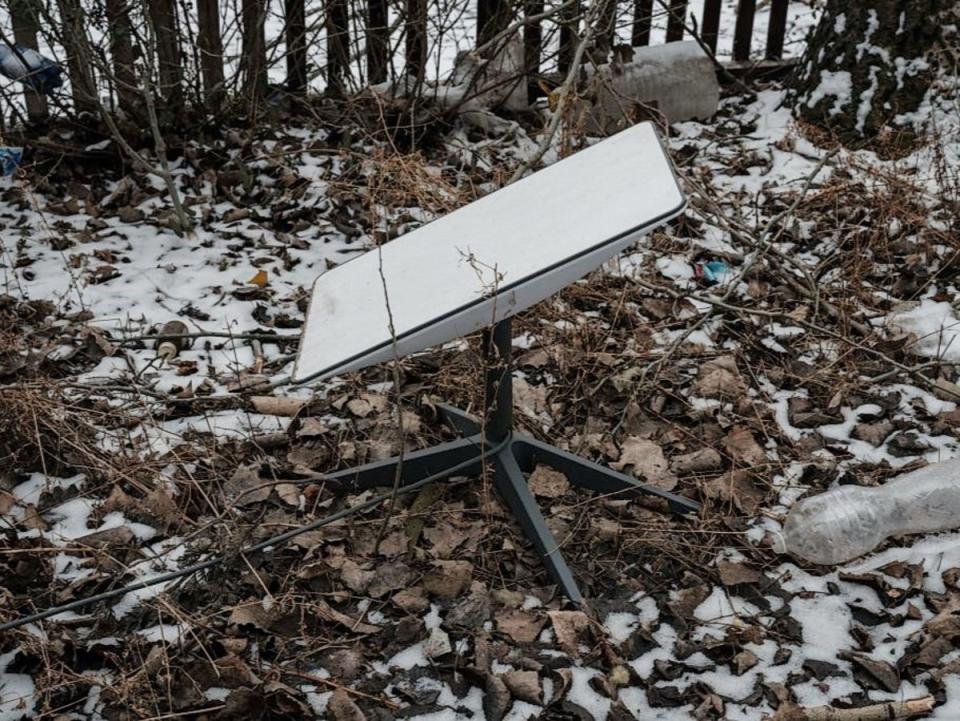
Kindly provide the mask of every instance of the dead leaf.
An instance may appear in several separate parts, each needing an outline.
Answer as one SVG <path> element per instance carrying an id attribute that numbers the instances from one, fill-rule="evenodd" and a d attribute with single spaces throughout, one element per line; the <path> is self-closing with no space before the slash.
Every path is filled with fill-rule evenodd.
<path id="1" fill-rule="evenodd" d="M 614 469 L 624 472 L 629 468 L 633 475 L 638 478 L 666 490 L 673 490 L 677 484 L 677 479 L 670 469 L 661 447 L 649 439 L 632 436 L 623 441 L 618 462 L 611 464 Z"/>
<path id="2" fill-rule="evenodd" d="M 488 721 L 502 721 L 510 706 L 511 700 L 509 690 L 502 679 L 491 673 L 486 676 L 485 690 L 482 703 L 484 718 Z"/>
<path id="3" fill-rule="evenodd" d="M 239 506 L 244 506 L 261 502 L 267 499 L 271 492 L 271 485 L 259 477 L 260 463 L 253 464 L 238 466 L 230 478 L 225 482 L 223 490 L 225 498 Z"/>
<path id="4" fill-rule="evenodd" d="M 745 514 L 752 515 L 756 512 L 764 498 L 765 493 L 753 483 L 749 471 L 730 471 L 702 485 L 703 492 L 709 498 L 727 503 L 732 503 Z"/>
<path id="5" fill-rule="evenodd" d="M 432 629 L 428 638 L 424 644 L 423 650 L 427 658 L 434 659 L 452 652 L 453 648 L 448 634 L 438 626 Z"/>
<path id="6" fill-rule="evenodd" d="M 290 483 L 278 483 L 275 487 L 277 494 L 282 501 L 294 507 L 299 507 L 300 503 L 300 486 Z"/>
<path id="7" fill-rule="evenodd" d="M 267 270 L 261 269 L 248 281 L 248 284 L 263 288 L 269 283 Z"/>
<path id="8" fill-rule="evenodd" d="M 335 609 L 321 599 L 317 599 L 312 606 L 318 616 L 326 620 L 340 624 L 352 632 L 362 634 L 373 634 L 382 631 L 381 627 L 363 622 L 352 618 L 345 614 Z"/>
<path id="9" fill-rule="evenodd" d="M 48 525 L 38 512 L 36 507 L 32 504 L 27 504 L 25 507 L 24 517 L 20 520 L 19 525 L 26 529 L 44 531 L 48 530 Z"/>
<path id="10" fill-rule="evenodd" d="M 367 588 L 367 594 L 374 598 L 379 598 L 405 587 L 413 581 L 415 575 L 408 565 L 400 561 L 384 563 L 378 563 L 376 569 L 374 577 Z"/>
<path id="11" fill-rule="evenodd" d="M 762 580 L 763 576 L 760 572 L 744 563 L 723 558 L 717 560 L 717 565 L 721 582 L 725 586 L 731 586 L 749 583 L 756 583 Z"/>
<path id="12" fill-rule="evenodd" d="M 518 377 L 513 380 L 513 395 L 516 409 L 529 417 L 548 424 L 550 420 L 546 412 L 548 407 L 547 400 L 547 388 L 543 386 L 534 386 L 522 378 Z"/>
<path id="13" fill-rule="evenodd" d="M 724 440 L 724 446 L 729 454 L 739 466 L 751 467 L 767 463 L 766 454 L 754 438 L 750 429 L 742 425 L 735 425 L 729 432 Z"/>
<path id="14" fill-rule="evenodd" d="M 383 412 L 387 407 L 387 399 L 385 396 L 369 393 L 365 393 L 347 402 L 346 407 L 353 414 L 358 417 L 363 418 L 374 412 Z"/>
<path id="15" fill-rule="evenodd" d="M 76 538 L 74 542 L 78 545 L 89 547 L 95 549 L 104 549 L 119 546 L 129 545 L 134 540 L 135 536 L 129 527 L 125 526 L 116 527 L 99 531 Z"/>
<path id="16" fill-rule="evenodd" d="M 583 611 L 548 611 L 547 615 L 550 620 L 559 646 L 569 657 L 579 657 L 579 639 L 590 627 L 590 619 Z"/>
<path id="17" fill-rule="evenodd" d="M 515 699 L 539 706 L 543 703 L 542 692 L 538 673 L 534 671 L 520 670 L 510 670 L 500 676 Z"/>
<path id="18" fill-rule="evenodd" d="M 345 585 L 351 590 L 357 593 L 363 593 L 377 575 L 374 571 L 362 569 L 356 562 L 351 559 L 346 559 L 341 566 L 341 577 Z"/>
<path id="19" fill-rule="evenodd" d="M 252 625 L 265 631 L 269 631 L 271 626 L 275 620 L 274 613 L 265 609 L 260 599 L 252 598 L 242 602 L 231 609 L 230 615 L 227 623 L 240 626 L 245 625 Z"/>
<path id="20" fill-rule="evenodd" d="M 447 520 L 442 520 L 435 525 L 424 528 L 422 535 L 431 545 L 431 551 L 434 556 L 441 559 L 449 559 L 454 551 L 467 541 L 471 534 L 473 527 L 464 528 L 459 525 Z"/>
<path id="21" fill-rule="evenodd" d="M 530 644 L 536 641 L 547 620 L 541 616 L 519 609 L 499 612 L 496 616 L 497 630 L 506 635 L 516 643 L 521 644 Z"/>
<path id="22" fill-rule="evenodd" d="M 900 685 L 900 676 L 896 669 L 888 662 L 873 659 L 864 654 L 856 653 L 840 653 L 839 657 L 849 660 L 862 669 L 873 678 L 887 691 L 891 693 L 898 692 Z"/>
<path id="23" fill-rule="evenodd" d="M 747 671 L 757 665 L 759 659 L 751 650 L 744 649 L 735 655 L 729 663 L 737 676 L 741 676 Z"/>
<path id="24" fill-rule="evenodd" d="M 710 588 L 705 584 L 698 584 L 693 586 L 677 590 L 671 594 L 671 598 L 667 605 L 673 614 L 677 617 L 683 619 L 692 618 L 697 607 L 710 596 L 711 592 Z"/>
<path id="25" fill-rule="evenodd" d="M 457 560 L 439 560 L 434 562 L 432 570 L 425 575 L 423 582 L 424 588 L 430 594 L 445 599 L 452 599 L 459 595 L 468 587 L 473 575 L 473 564 L 467 561 Z"/>
<path id="26" fill-rule="evenodd" d="M 719 470 L 723 467 L 723 460 L 720 454 L 713 448 L 708 447 L 672 458 L 670 462 L 672 471 L 677 474 L 700 473 L 707 473 Z"/>
<path id="27" fill-rule="evenodd" d="M 429 605 L 429 602 L 425 595 L 424 591 L 420 586 L 412 588 L 401 590 L 394 595 L 391 600 L 394 604 L 407 613 L 415 615 L 419 614 L 426 610 Z"/>
<path id="28" fill-rule="evenodd" d="M 693 386 L 692 391 L 695 395 L 710 398 L 730 399 L 734 400 L 746 395 L 747 389 L 739 373 L 733 356 L 728 355 L 712 359 L 702 364 L 696 381 Z"/>
<path id="29" fill-rule="evenodd" d="M 366 717 L 360 709 L 354 702 L 347 691 L 343 689 L 335 689 L 327 703 L 327 710 L 335 721 L 366 721 Z"/>
<path id="30" fill-rule="evenodd" d="M 570 489 L 570 484 L 565 475 L 562 473 L 542 464 L 538 464 L 529 478 L 528 485 L 531 492 L 536 496 L 553 499 L 563 497 Z"/>

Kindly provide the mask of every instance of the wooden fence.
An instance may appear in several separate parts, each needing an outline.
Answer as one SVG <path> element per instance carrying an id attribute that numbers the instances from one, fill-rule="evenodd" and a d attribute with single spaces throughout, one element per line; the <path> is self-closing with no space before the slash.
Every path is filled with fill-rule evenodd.
<path id="1" fill-rule="evenodd" d="M 311 74 L 322 76 L 327 94 L 336 96 L 403 73 L 422 81 L 432 60 L 429 34 L 443 0 L 252 0 L 235 0 L 230 12 L 220 0 L 8 0 L 13 38 L 1 37 L 34 48 L 56 48 L 69 77 L 73 111 L 102 109 L 104 98 L 132 119 L 143 118 L 142 82 L 150 82 L 164 121 L 174 122 L 187 109 L 218 113 L 228 100 L 242 101 L 254 114 L 269 94 L 268 71 L 283 62 L 285 92 L 303 95 L 311 84 Z M 581 0 L 566 0 L 550 14 L 544 0 L 459 0 L 476 3 L 476 46 L 490 50 L 520 26 L 523 38 L 525 73 L 535 79 L 545 66 L 565 71 L 572 61 L 585 15 Z M 722 0 L 705 0 L 700 18 L 690 15 L 687 0 L 626 0 L 594 0 L 606 4 L 595 8 L 591 17 L 598 18 L 593 62 L 609 56 L 619 26 L 636 47 L 650 44 L 655 20 L 666 20 L 666 41 L 682 40 L 696 33 L 704 44 L 716 52 L 723 10 Z M 732 55 L 735 64 L 761 59 L 751 52 L 757 0 L 737 0 Z M 783 56 L 789 0 L 771 0 L 764 60 L 779 60 Z M 27 89 L 26 110 L 31 120 L 42 120 L 48 113 L 46 99 Z M 234 18 L 231 29 L 240 38 L 232 60 L 225 49 L 227 29 L 222 27 L 225 16 Z M 268 39 L 265 28 L 268 13 L 279 15 L 283 31 Z M 323 63 L 310 63 L 310 52 L 322 36 Z M 93 16 L 103 23 L 106 31 L 94 38 L 89 29 Z M 282 43 L 283 56 L 267 53 Z M 224 73 L 227 64 L 236 72 Z"/>

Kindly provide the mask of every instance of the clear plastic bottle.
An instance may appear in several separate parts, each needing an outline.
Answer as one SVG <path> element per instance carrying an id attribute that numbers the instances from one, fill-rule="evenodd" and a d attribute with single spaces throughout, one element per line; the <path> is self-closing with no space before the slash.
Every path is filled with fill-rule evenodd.
<path id="1" fill-rule="evenodd" d="M 960 458 L 930 465 L 902 475 L 879 487 L 842 486 L 799 502 L 790 510 L 781 532 L 773 533 L 773 549 L 780 553 L 786 552 L 813 563 L 827 565 L 843 563 L 869 552 L 890 536 L 937 531 L 960 527 Z"/>

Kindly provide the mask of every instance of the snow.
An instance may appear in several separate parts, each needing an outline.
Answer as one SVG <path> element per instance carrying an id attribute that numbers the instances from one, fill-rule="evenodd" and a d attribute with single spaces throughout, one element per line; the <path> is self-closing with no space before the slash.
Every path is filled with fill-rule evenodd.
<path id="1" fill-rule="evenodd" d="M 817 87 L 806 97 L 806 104 L 810 107 L 814 107 L 825 98 L 831 97 L 835 99 L 829 111 L 830 116 L 840 114 L 849 103 L 852 93 L 852 79 L 849 71 L 834 71 L 821 69 L 820 81 Z"/>
<path id="2" fill-rule="evenodd" d="M 903 332 L 912 334 L 917 337 L 912 346 L 913 351 L 922 355 L 948 361 L 960 361 L 960 323 L 951 304 L 947 302 L 938 302 L 928 299 L 924 299 L 911 308 L 904 309 L 893 312 L 887 318 L 888 325 Z"/>
<path id="3" fill-rule="evenodd" d="M 190 626 L 186 624 L 158 624 L 153 626 L 138 630 L 137 634 L 145 640 L 149 642 L 162 642 L 174 644 L 179 642 L 190 630 Z"/>
<path id="4" fill-rule="evenodd" d="M 623 612 L 615 612 L 607 615 L 603 623 L 612 642 L 617 645 L 621 644 L 628 639 L 634 630 L 640 626 L 640 618 L 634 614 Z"/>
<path id="5" fill-rule="evenodd" d="M 20 651 L 15 649 L 0 655 L 0 721 L 17 721 L 26 715 L 33 713 L 35 706 L 35 699 L 34 695 L 35 687 L 30 675 L 10 672 L 6 671 Z"/>

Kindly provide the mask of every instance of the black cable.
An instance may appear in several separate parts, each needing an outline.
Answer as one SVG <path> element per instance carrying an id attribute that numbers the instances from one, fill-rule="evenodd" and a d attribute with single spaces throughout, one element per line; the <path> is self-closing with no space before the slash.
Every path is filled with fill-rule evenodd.
<path id="1" fill-rule="evenodd" d="M 0 631 L 10 630 L 68 611 L 77 609 L 132 592 L 180 578 L 211 568 L 233 557 L 221 555 L 196 564 L 149 579 L 50 608 L 0 625 Z M 337 512 L 240 550 L 239 555 L 258 552 L 282 544 L 302 534 L 371 508 L 389 499 L 395 494 L 391 491 L 354 506 Z M 494 456 L 512 440 L 512 436 L 508 435 L 485 453 L 481 448 L 479 457 L 470 459 L 396 490 L 396 495 L 407 494 L 439 479 L 450 476 L 476 463 L 483 455 Z"/>

